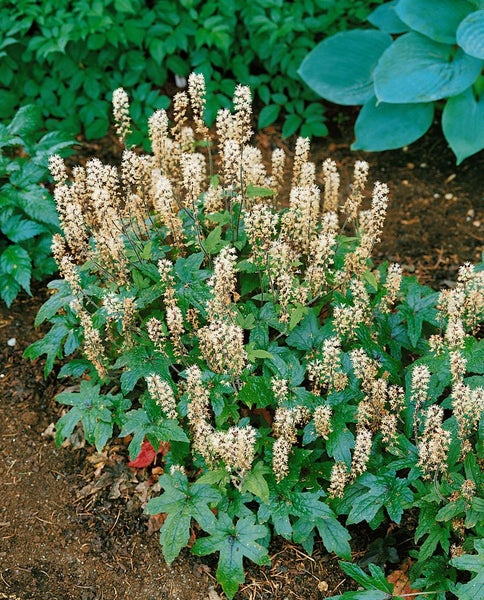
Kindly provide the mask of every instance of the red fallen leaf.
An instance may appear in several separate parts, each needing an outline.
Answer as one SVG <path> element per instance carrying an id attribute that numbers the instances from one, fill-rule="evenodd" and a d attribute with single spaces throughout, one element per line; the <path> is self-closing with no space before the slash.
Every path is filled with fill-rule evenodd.
<path id="1" fill-rule="evenodd" d="M 142 468 L 147 467 L 155 461 L 157 454 L 162 454 L 162 457 L 166 455 L 170 448 L 169 443 L 165 442 L 161 442 L 158 451 L 155 451 L 153 447 L 149 441 L 145 440 L 142 444 L 141 450 L 137 457 L 134 460 L 127 463 L 127 466 L 137 468 Z"/>
<path id="2" fill-rule="evenodd" d="M 141 450 L 137 457 L 134 460 L 127 463 L 129 467 L 141 468 L 146 467 L 153 463 L 156 458 L 157 453 L 154 449 L 150 442 L 144 441 L 142 444 Z"/>

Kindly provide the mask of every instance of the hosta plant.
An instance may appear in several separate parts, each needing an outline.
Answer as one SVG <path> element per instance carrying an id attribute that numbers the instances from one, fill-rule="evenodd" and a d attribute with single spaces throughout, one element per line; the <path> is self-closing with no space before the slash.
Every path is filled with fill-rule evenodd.
<path id="1" fill-rule="evenodd" d="M 33 105 L 28 105 L 19 109 L 13 119 L 7 124 L 0 124 L 0 297 L 9 307 L 22 289 L 30 294 L 31 279 L 42 280 L 53 274 L 57 268 L 50 251 L 52 235 L 59 232 L 59 223 L 55 203 L 47 188 L 47 184 L 50 179 L 48 167 L 49 157 L 52 152 L 59 152 L 72 144 L 63 134 L 52 132 L 42 135 L 43 122 L 39 108 Z"/>
<path id="2" fill-rule="evenodd" d="M 367 18 L 377 29 L 362 29 L 339 33 L 324 40 L 307 55 L 300 67 L 299 73 L 304 81 L 323 98 L 342 105 L 362 105 L 355 127 L 356 140 L 351 148 L 378 151 L 399 148 L 412 142 L 424 135 L 433 121 L 435 108 L 441 110 L 442 130 L 459 163 L 484 148 L 484 79 L 483 75 L 484 55 L 484 2 L 480 0 L 393 0 L 380 6 Z"/>
<path id="3" fill-rule="evenodd" d="M 233 114 L 227 108 L 218 113 L 215 133 L 203 121 L 205 83 L 202 76 L 190 76 L 188 92 L 175 95 L 172 123 L 162 109 L 149 120 L 151 155 L 125 148 L 119 168 L 94 159 L 69 174 L 61 158 L 53 156 L 51 166 L 63 235 L 55 236 L 52 249 L 63 278 L 50 284 L 55 292 L 38 312 L 37 323 L 51 322 L 51 330 L 25 352 L 31 359 L 46 354 L 46 374 L 64 357 L 59 375 L 80 381 L 56 398 L 68 408 L 57 424 L 56 439 L 61 444 L 81 423 L 86 440 L 101 451 L 112 437 L 128 438 L 131 459 L 163 451 L 162 495 L 151 498 L 145 509 L 148 514 L 166 513 L 159 537 L 164 557 L 170 564 L 190 541 L 195 555 L 218 554 L 217 579 L 230 599 L 244 580 L 244 559 L 268 565 L 271 536 L 279 535 L 311 552 L 316 539 L 351 565 L 350 525 L 365 524 L 372 529 L 400 522 L 406 510 L 419 515 L 415 539 L 414 584 L 442 599 L 448 590 L 459 591 L 456 568 L 473 570 L 484 532 L 481 465 L 484 455 L 482 428 L 484 347 L 475 334 L 484 312 L 482 271 L 469 265 L 462 266 L 455 288 L 438 293 L 405 276 L 397 264 L 373 266 L 370 255 L 381 234 L 388 201 L 388 187 L 378 181 L 367 195 L 368 164 L 356 162 L 351 192 L 341 195 L 335 162 L 328 158 L 321 167 L 310 161 L 308 139 L 299 138 L 292 163 L 279 148 L 268 157 L 250 143 L 252 118 L 249 88 L 236 86 Z M 122 88 L 114 92 L 114 109 L 119 136 L 125 140 L 130 124 L 128 98 Z M 392 588 L 375 565 L 364 582 L 375 580 L 387 595 Z"/>

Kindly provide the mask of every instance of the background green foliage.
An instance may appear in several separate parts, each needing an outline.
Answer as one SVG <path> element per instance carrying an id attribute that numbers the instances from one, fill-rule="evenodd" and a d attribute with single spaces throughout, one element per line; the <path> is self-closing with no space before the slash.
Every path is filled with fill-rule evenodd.
<path id="1" fill-rule="evenodd" d="M 358 24 L 382 0 L 306 0 L 292 3 L 285 0 L 265 0 L 221 2 L 214 0 L 192 0 L 144 2 L 140 0 L 75 0 L 60 2 L 53 0 L 6 0 L 0 5 L 0 109 L 5 118 L 10 118 L 22 104 L 35 103 L 41 107 L 49 128 L 61 128 L 71 135 L 81 132 L 90 140 L 107 134 L 112 89 L 123 86 L 132 98 L 131 113 L 135 123 L 142 124 L 156 108 L 167 108 L 169 97 L 160 94 L 160 88 L 167 83 L 174 84 L 174 74 L 185 77 L 192 71 L 203 72 L 215 95 L 211 95 L 206 117 L 210 122 L 221 105 L 227 106 L 234 88 L 234 81 L 250 85 L 263 106 L 259 126 L 267 126 L 280 117 L 283 121 L 283 135 L 288 136 L 300 130 L 303 135 L 325 135 L 324 108 L 317 96 L 303 85 L 297 73 L 297 68 L 308 51 L 326 35 Z M 144 137 L 140 134 L 131 139 L 137 144 Z"/>
<path id="2" fill-rule="evenodd" d="M 484 41 L 484 2 L 479 0 L 393 0 L 380 6 L 367 19 L 376 29 L 341 32 L 324 40 L 305 58 L 299 71 L 305 82 L 325 99 L 344 105 L 362 105 L 355 127 L 356 141 L 351 148 L 374 151 L 389 150 L 407 145 L 425 134 L 434 119 L 434 107 L 442 111 L 442 130 L 459 163 L 484 147 Z"/>
<path id="3" fill-rule="evenodd" d="M 49 156 L 54 152 L 60 152 L 73 143 L 61 132 L 52 132 L 42 135 L 43 125 L 40 108 L 29 104 L 19 109 L 9 125 L 0 124 L 0 297 L 9 307 L 21 289 L 29 293 L 31 278 L 40 280 L 54 273 L 57 268 L 50 252 L 51 238 L 54 232 L 59 231 L 57 214 L 54 202 L 44 184 L 49 180 L 48 164 Z"/>

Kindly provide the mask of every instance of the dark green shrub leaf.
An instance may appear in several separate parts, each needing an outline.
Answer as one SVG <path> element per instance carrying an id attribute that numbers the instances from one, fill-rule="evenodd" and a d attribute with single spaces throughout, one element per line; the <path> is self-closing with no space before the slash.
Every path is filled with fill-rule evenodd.
<path id="1" fill-rule="evenodd" d="M 49 159 L 52 154 L 56 154 L 72 146 L 73 140 L 65 132 L 59 131 L 51 131 L 42 136 L 36 144 L 34 148 L 34 154 L 32 155 L 32 159 L 35 163 L 47 168 Z M 65 151 L 61 156 L 66 156 Z"/>
<path id="2" fill-rule="evenodd" d="M 370 590 L 380 590 L 387 594 L 391 594 L 393 590 L 393 585 L 386 580 L 384 572 L 377 565 L 370 565 L 371 571 L 371 575 L 369 575 L 362 570 L 358 565 L 348 562 L 340 561 L 339 565 L 344 572 L 362 586 Z"/>
<path id="3" fill-rule="evenodd" d="M 424 0 L 399 0 L 396 7 L 396 12 L 399 18 L 413 30 L 422 34 L 434 41 L 449 44 L 455 44 L 456 40 L 456 33 L 458 25 L 473 9 L 472 5 L 465 0 Z"/>
<path id="4" fill-rule="evenodd" d="M 333 102 L 344 105 L 352 105 L 363 104 L 374 94 L 372 73 L 382 54 L 392 43 L 391 37 L 387 34 L 380 31 L 366 30 L 355 30 L 348 32 L 343 32 L 326 39 L 317 46 L 306 56 L 299 69 L 298 73 L 306 84 L 322 97 Z"/>
<path id="5" fill-rule="evenodd" d="M 409 103 L 428 102 L 459 94 L 474 83 L 482 68 L 482 61 L 468 55 L 460 48 L 455 51 L 451 45 L 435 42 L 418 33 L 410 32 L 396 39 L 390 47 L 383 53 L 373 74 L 376 96 L 380 101 L 392 103 Z"/>
<path id="6" fill-rule="evenodd" d="M 114 0 L 114 4 L 116 11 L 123 13 L 135 14 L 138 9 L 139 11 L 139 5 L 136 1 L 130 0 Z"/>
<path id="7" fill-rule="evenodd" d="M 21 289 L 20 285 L 18 283 L 11 275 L 5 274 L 0 274 L 1 279 L 2 283 L 0 290 L 0 296 L 7 306 L 10 307 L 13 301 L 14 301 Z"/>
<path id="8" fill-rule="evenodd" d="M 0 256 L 0 274 L 5 274 L 9 275 L 28 293 L 30 293 L 31 259 L 27 251 L 19 245 L 11 245 L 6 248 Z"/>
<path id="9" fill-rule="evenodd" d="M 478 152 L 484 148 L 484 92 L 477 100 L 474 94 L 472 86 L 457 96 L 450 97 L 447 101 L 442 114 L 442 129 L 447 140 L 457 159 L 457 164 L 459 164 L 466 158 Z"/>
<path id="10" fill-rule="evenodd" d="M 47 229 L 42 225 L 38 223 L 24 219 L 19 215 L 12 216 L 4 223 L 2 223 L 3 219 L 0 213 L 0 226 L 2 231 L 11 241 L 16 243 L 27 240 L 39 234 L 47 231 Z"/>
<path id="11" fill-rule="evenodd" d="M 325 337 L 325 333 L 322 330 L 317 318 L 312 310 L 310 311 L 299 324 L 291 332 L 286 341 L 288 345 L 300 350 L 308 351 L 312 349 L 320 346 Z"/>
<path id="12" fill-rule="evenodd" d="M 282 132 L 282 137 L 284 138 L 288 137 L 292 135 L 299 129 L 303 122 L 302 116 L 293 113 L 288 115 L 285 120 L 283 125 Z"/>
<path id="13" fill-rule="evenodd" d="M 359 590 L 354 592 L 346 592 L 341 595 L 333 596 L 326 599 L 328 600 L 390 600 L 391 596 L 386 592 L 381 591 L 377 590 Z"/>
<path id="14" fill-rule="evenodd" d="M 15 135 L 28 136 L 38 131 L 42 128 L 42 113 L 40 107 L 36 105 L 27 105 L 21 107 L 17 112 L 7 128 L 9 135 Z"/>
<path id="15" fill-rule="evenodd" d="M 58 445 L 71 434 L 77 422 L 81 421 L 86 439 L 90 444 L 94 444 L 98 452 L 102 451 L 105 445 L 112 435 L 114 420 L 114 416 L 111 410 L 119 404 L 122 411 L 127 409 L 130 403 L 125 401 L 121 395 L 113 396 L 100 394 L 100 385 L 94 385 L 91 381 L 83 380 L 80 385 L 79 393 L 67 392 L 62 392 L 56 396 L 56 401 L 74 407 L 59 420 L 56 430 L 56 441 Z"/>
<path id="16" fill-rule="evenodd" d="M 484 28 L 484 9 L 473 12 L 468 15 L 460 24 L 457 30 L 457 42 L 467 54 L 480 59 L 484 59 L 484 38 L 483 34 Z"/>
<path id="17" fill-rule="evenodd" d="M 89 362 L 85 359 L 72 359 L 67 363 L 62 366 L 59 372 L 58 376 L 59 378 L 68 377 L 73 377 L 78 378 L 82 376 L 91 366 Z"/>
<path id="18" fill-rule="evenodd" d="M 57 290 L 41 307 L 37 313 L 34 325 L 37 327 L 46 320 L 50 320 L 60 309 L 68 306 L 73 299 L 70 286 L 63 280 L 55 280 L 49 284 L 48 288 Z"/>
<path id="19" fill-rule="evenodd" d="M 435 517 L 437 521 L 448 521 L 454 518 L 458 515 L 465 512 L 466 508 L 465 499 L 461 498 L 456 501 L 450 502 L 440 509 Z"/>
<path id="20" fill-rule="evenodd" d="M 377 101 L 373 96 L 362 108 L 355 124 L 355 131 L 356 141 L 351 145 L 352 150 L 381 151 L 395 149 L 410 144 L 422 136 L 429 128 L 433 121 L 434 108 L 432 103 L 400 104 L 391 104 Z"/>
<path id="21" fill-rule="evenodd" d="M 259 114 L 258 123 L 258 128 L 263 129 L 268 126 L 272 124 L 276 121 L 280 114 L 281 106 L 276 104 L 273 104 L 263 107 Z"/>
<path id="22" fill-rule="evenodd" d="M 109 127 L 109 121 L 106 119 L 95 119 L 86 126 L 84 131 L 87 140 L 98 139 L 106 135 Z"/>

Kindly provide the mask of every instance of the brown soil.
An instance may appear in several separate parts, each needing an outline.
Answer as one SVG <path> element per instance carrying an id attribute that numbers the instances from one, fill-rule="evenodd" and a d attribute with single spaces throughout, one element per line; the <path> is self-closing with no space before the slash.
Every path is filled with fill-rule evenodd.
<path id="1" fill-rule="evenodd" d="M 62 388 L 53 377 L 44 382 L 42 361 L 31 363 L 22 359 L 23 350 L 43 333 L 33 329 L 34 316 L 46 296 L 46 289 L 38 288 L 33 298 L 21 297 L 9 311 L 0 304 L 0 419 L 3 424 L 0 439 L 0 598 L 24 600 L 113 600 L 128 599 L 216 600 L 224 596 L 215 582 L 215 564 L 211 558 L 201 561 L 185 550 L 172 566 L 165 565 L 157 539 L 156 522 L 142 515 L 141 506 L 148 489 L 147 474 L 126 468 L 126 450 L 122 443 L 111 445 L 108 453 L 100 456 L 80 443 L 76 447 L 56 448 L 48 431 L 62 413 L 53 398 Z M 470 158 L 457 168 L 438 126 L 408 149 L 375 154 L 353 153 L 348 149 L 353 137 L 350 121 L 332 130 L 332 136 L 313 145 L 313 156 L 318 162 L 332 156 L 348 179 L 355 159 L 369 160 L 372 178 L 389 183 L 392 199 L 384 238 L 377 251 L 376 260 L 400 261 L 407 273 L 415 273 L 421 282 L 437 287 L 452 285 L 459 263 L 480 261 L 484 240 L 484 206 L 482 184 L 484 153 Z M 235 598 L 239 600 L 283 599 L 318 600 L 348 589 L 348 582 L 337 566 L 337 560 L 318 545 L 312 558 L 294 546 L 277 539 L 271 548 L 272 568 L 249 567 L 246 583 Z M 275 128 L 259 135 L 259 142 L 267 147 L 283 144 Z M 354 548 L 356 557 L 363 555 L 370 541 L 366 531 L 357 531 Z M 80 152 L 92 153 L 91 147 Z"/>

